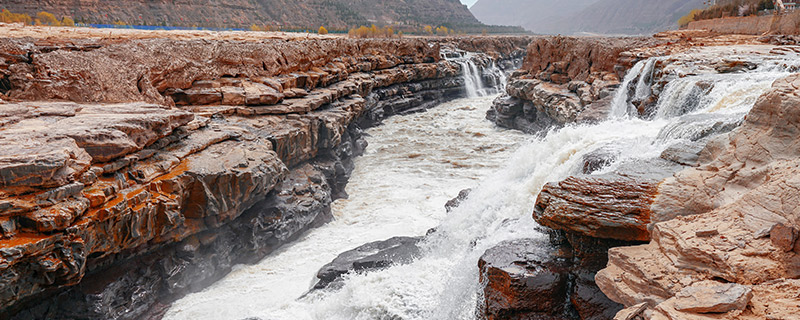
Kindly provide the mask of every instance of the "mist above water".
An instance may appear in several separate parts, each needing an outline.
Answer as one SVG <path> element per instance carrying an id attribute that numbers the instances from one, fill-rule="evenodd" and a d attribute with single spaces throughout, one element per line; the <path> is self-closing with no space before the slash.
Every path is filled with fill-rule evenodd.
<path id="1" fill-rule="evenodd" d="M 482 290 L 477 261 L 486 250 L 505 240 L 545 237 L 531 217 L 534 202 L 543 185 L 581 172 L 583 156 L 595 149 L 613 147 L 619 154 L 617 160 L 600 173 L 613 170 L 622 163 L 657 158 L 668 146 L 688 141 L 722 121 L 738 121 L 773 81 L 789 74 L 790 66 L 779 67 L 759 60 L 759 68 L 742 73 L 720 74 L 709 71 L 672 79 L 662 92 L 655 120 L 643 120 L 631 115 L 627 97 L 649 88 L 651 83 L 630 85 L 637 77 L 627 76 L 623 88 L 633 87 L 636 91 L 620 93 L 614 107 L 619 113 L 607 121 L 596 124 L 567 126 L 537 138 L 497 128 L 483 118 L 493 97 L 454 100 L 423 113 L 391 117 L 384 125 L 368 130 L 370 144 L 365 155 L 356 159 L 356 168 L 347 187 L 350 198 L 336 201 L 333 206 L 334 221 L 308 233 L 255 265 L 238 267 L 225 278 L 202 292 L 189 295 L 175 303 L 166 315 L 165 319 L 242 319 L 253 316 L 263 319 L 398 319 L 417 320 L 440 319 L 474 319 Z M 372 272 L 347 274 L 341 289 L 316 291 L 301 299 L 313 283 L 316 271 L 341 253 L 365 243 L 401 235 L 419 236 L 434 226 L 437 230 L 421 243 L 423 255 L 414 262 Z M 461 190 L 473 187 L 471 195 L 448 215 L 442 205 Z M 694 79 L 710 82 L 712 89 L 690 94 L 696 87 L 683 84 Z M 644 61 L 631 72 L 649 72 L 649 61 Z"/>

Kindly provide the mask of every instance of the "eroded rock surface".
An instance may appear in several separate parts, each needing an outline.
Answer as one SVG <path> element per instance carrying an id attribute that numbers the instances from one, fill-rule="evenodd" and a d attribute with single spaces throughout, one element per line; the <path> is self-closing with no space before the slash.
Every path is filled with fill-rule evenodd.
<path id="1" fill-rule="evenodd" d="M 350 272 L 360 272 L 380 269 L 399 264 L 405 264 L 420 256 L 420 251 L 418 244 L 422 239 L 422 237 L 396 237 L 385 240 L 372 242 L 365 244 L 353 249 L 342 253 L 331 262 L 322 267 L 317 274 L 319 281 L 315 284 L 314 289 L 322 289 L 331 286 L 344 275 Z"/>
<path id="2" fill-rule="evenodd" d="M 58 318 L 127 319 L 156 316 L 175 298 L 204 287 L 228 273 L 234 264 L 254 262 L 306 230 L 330 219 L 330 202 L 346 195 L 343 188 L 353 168 L 352 158 L 361 154 L 366 146 L 361 129 L 394 114 L 420 111 L 464 93 L 460 66 L 440 58 L 439 43 L 422 40 L 362 40 L 338 39 L 291 41 L 137 40 L 53 39 L 0 39 L 0 77 L 4 83 L 0 105 L 0 212 L 0 316 L 24 319 Z M 516 50 L 500 37 L 496 45 L 489 41 L 471 44 L 491 48 L 502 58 Z"/>
<path id="3" fill-rule="evenodd" d="M 650 38 L 600 38 L 542 37 L 534 40 L 529 46 L 522 69 L 513 74 L 507 86 L 507 94 L 498 98 L 487 114 L 487 118 L 504 127 L 516 129 L 530 133 L 539 133 L 551 128 L 579 121 L 584 122 L 594 122 L 604 119 L 610 107 L 611 97 L 625 73 L 640 57 L 627 51 L 658 45 L 660 41 Z"/>
<path id="4" fill-rule="evenodd" d="M 703 319 L 701 313 L 716 310 L 715 319 L 777 319 L 792 318 L 800 308 L 800 301 L 786 292 L 797 292 L 797 279 L 800 275 L 800 257 L 794 230 L 798 229 L 800 218 L 794 204 L 797 193 L 797 125 L 800 121 L 798 112 L 800 77 L 791 76 L 774 83 L 770 91 L 760 97 L 740 128 L 718 143 L 709 144 L 705 151 L 710 157 L 698 167 L 687 169 L 664 181 L 658 188 L 658 194 L 652 207 L 652 241 L 646 245 L 610 249 L 608 267 L 597 274 L 596 280 L 599 286 L 611 299 L 629 306 L 645 302 L 648 307 L 645 318 L 662 319 Z M 710 295 L 703 303 L 695 303 L 688 297 L 693 291 Z"/>

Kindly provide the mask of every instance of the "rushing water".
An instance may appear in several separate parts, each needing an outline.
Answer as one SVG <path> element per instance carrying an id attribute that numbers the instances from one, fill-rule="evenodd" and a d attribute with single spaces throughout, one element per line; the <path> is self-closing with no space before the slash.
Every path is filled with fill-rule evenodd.
<path id="1" fill-rule="evenodd" d="M 662 71 L 670 74 L 691 71 L 673 79 L 662 91 L 655 120 L 648 121 L 628 116 L 627 93 L 618 93 L 614 108 L 620 112 L 607 121 L 592 125 L 575 125 L 552 131 L 542 138 L 533 138 L 511 131 L 499 130 L 482 118 L 492 98 L 455 100 L 423 113 L 391 118 L 382 126 L 368 130 L 370 145 L 365 156 L 356 159 L 356 169 L 347 187 L 351 199 L 335 201 L 333 208 L 335 221 L 314 230 L 255 265 L 238 267 L 227 277 L 202 292 L 192 294 L 174 304 L 166 315 L 166 319 L 287 319 L 474 319 L 476 306 L 481 297 L 477 261 L 484 251 L 504 240 L 543 237 L 530 215 L 537 194 L 545 183 L 560 180 L 581 170 L 583 155 L 598 148 L 612 146 L 621 156 L 606 171 L 625 162 L 658 157 L 665 148 L 677 142 L 692 140 L 701 132 L 726 121 L 738 121 L 771 82 L 786 75 L 794 66 L 753 57 L 761 66 L 749 72 L 724 75 L 687 66 Z M 340 253 L 367 242 L 403 235 L 422 235 L 433 226 L 438 230 L 422 242 L 423 256 L 411 263 L 368 273 L 347 275 L 342 288 L 334 291 L 317 291 L 299 300 L 311 285 L 317 270 Z M 642 73 L 652 73 L 655 62 L 645 61 L 634 67 L 622 87 L 634 89 L 634 96 L 650 90 L 650 76 L 640 81 Z M 457 208 L 446 215 L 442 204 L 466 187 L 475 187 L 469 197 Z M 697 82 L 709 82 L 698 87 Z"/>

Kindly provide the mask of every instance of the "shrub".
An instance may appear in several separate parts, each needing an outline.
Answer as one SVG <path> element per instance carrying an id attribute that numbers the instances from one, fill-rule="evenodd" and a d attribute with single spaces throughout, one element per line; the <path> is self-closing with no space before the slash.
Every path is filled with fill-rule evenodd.
<path id="1" fill-rule="evenodd" d="M 690 22 L 695 21 L 695 16 L 700 13 L 702 12 L 702 10 L 696 9 L 695 9 L 691 11 L 686 15 L 682 17 L 678 20 L 678 25 L 682 28 L 688 26 Z"/>
<path id="2" fill-rule="evenodd" d="M 364 26 L 360 26 L 349 30 L 348 35 L 353 38 L 389 38 L 394 37 L 394 28 L 387 26 L 379 28 L 373 24 L 369 27 Z"/>
<path id="3" fill-rule="evenodd" d="M 37 24 L 41 25 L 58 26 L 60 25 L 60 23 L 53 14 L 44 11 L 37 13 L 35 21 L 37 21 Z"/>
<path id="4" fill-rule="evenodd" d="M 15 23 L 32 24 L 33 20 L 29 15 L 25 14 L 16 14 L 9 11 L 4 8 L 0 14 L 0 22 L 9 23 Z"/>
<path id="5" fill-rule="evenodd" d="M 60 22 L 61 26 L 75 26 L 75 22 L 72 18 L 68 17 L 63 17 L 62 21 Z"/>

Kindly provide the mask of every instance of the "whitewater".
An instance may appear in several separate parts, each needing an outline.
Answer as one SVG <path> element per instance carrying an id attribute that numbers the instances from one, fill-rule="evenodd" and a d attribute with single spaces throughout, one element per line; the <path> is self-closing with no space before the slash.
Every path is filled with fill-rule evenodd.
<path id="1" fill-rule="evenodd" d="M 585 155 L 600 148 L 613 149 L 619 154 L 616 161 L 598 173 L 611 171 L 623 164 L 657 158 L 668 147 L 680 142 L 691 141 L 717 123 L 741 121 L 758 96 L 767 90 L 771 82 L 796 69 L 794 56 L 778 61 L 743 54 L 742 58 L 753 60 L 760 66 L 749 72 L 724 75 L 690 65 L 667 71 L 683 75 L 673 77 L 662 92 L 654 119 L 644 120 L 630 115 L 633 109 L 622 93 L 617 94 L 609 120 L 594 124 L 570 125 L 536 137 L 498 128 L 484 118 L 494 96 L 461 99 L 445 103 L 426 112 L 390 118 L 381 126 L 367 130 L 369 146 L 365 155 L 356 159 L 356 168 L 346 188 L 349 198 L 335 201 L 333 207 L 334 221 L 310 231 L 293 243 L 285 246 L 255 265 L 241 265 L 223 279 L 201 292 L 191 294 L 176 302 L 165 315 L 165 319 L 261 319 L 265 320 L 312 319 L 475 319 L 482 289 L 477 262 L 486 250 L 505 240 L 547 237 L 530 216 L 536 197 L 544 184 L 580 173 Z M 315 280 L 317 270 L 343 252 L 368 242 L 399 236 L 423 236 L 432 228 L 436 229 L 421 242 L 422 256 L 411 263 L 371 272 L 346 274 L 342 288 L 308 292 Z M 655 60 L 649 59 L 638 63 L 623 81 L 621 88 L 634 88 L 634 96 L 649 94 Z M 468 198 L 450 213 L 445 212 L 444 203 L 466 188 L 473 188 Z M 711 83 L 711 89 L 698 92 L 694 83 Z M 478 77 L 466 82 L 482 86 Z M 697 52 L 697 56 L 714 55 L 707 52 Z M 479 92 L 482 88 L 471 88 L 467 92 Z"/>

